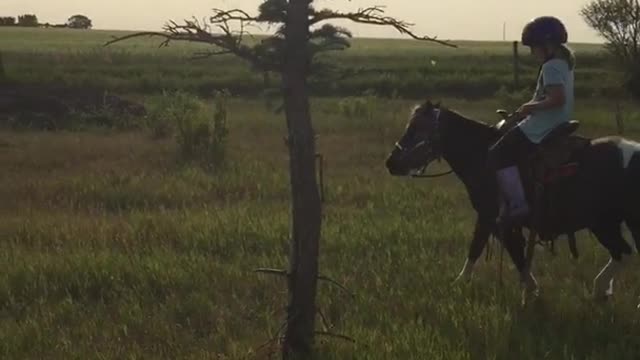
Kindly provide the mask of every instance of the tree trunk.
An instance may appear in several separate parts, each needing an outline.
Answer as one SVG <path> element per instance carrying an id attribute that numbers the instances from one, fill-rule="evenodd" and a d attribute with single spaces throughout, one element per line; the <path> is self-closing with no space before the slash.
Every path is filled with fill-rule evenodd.
<path id="1" fill-rule="evenodd" d="M 315 302 L 317 285 L 319 244 L 321 225 L 321 206 L 315 173 L 315 140 L 311 120 L 307 81 L 310 59 L 308 48 L 309 28 L 308 15 L 310 0 L 290 0 L 289 4 L 285 34 L 287 46 L 283 74 L 283 88 L 285 103 L 285 110 L 288 128 L 290 161 L 290 179 L 292 195 L 292 225 L 289 278 L 288 283 L 289 297 L 287 325 L 283 349 L 283 359 L 308 359 L 312 350 L 315 327 L 316 306 Z"/>
<path id="2" fill-rule="evenodd" d="M 1 83 L 4 79 L 5 80 L 6 75 L 4 67 L 3 59 L 1 50 L 0 52 L 0 81 Z"/>

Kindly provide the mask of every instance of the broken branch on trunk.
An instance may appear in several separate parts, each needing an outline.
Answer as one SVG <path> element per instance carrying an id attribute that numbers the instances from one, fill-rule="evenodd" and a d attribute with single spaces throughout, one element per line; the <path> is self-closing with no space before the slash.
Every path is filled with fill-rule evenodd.
<path id="1" fill-rule="evenodd" d="M 260 268 L 253 271 L 257 273 L 262 273 L 266 274 L 282 276 L 287 277 L 289 276 L 287 270 L 279 269 Z"/>
<path id="2" fill-rule="evenodd" d="M 315 334 L 318 335 L 331 337 L 341 339 L 352 343 L 356 343 L 356 340 L 348 336 L 340 334 L 333 333 L 325 331 L 316 331 Z"/>

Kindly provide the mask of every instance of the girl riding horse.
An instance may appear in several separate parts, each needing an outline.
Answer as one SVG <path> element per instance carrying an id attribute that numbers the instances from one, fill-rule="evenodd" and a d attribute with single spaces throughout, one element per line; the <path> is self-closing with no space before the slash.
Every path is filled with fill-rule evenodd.
<path id="1" fill-rule="evenodd" d="M 503 201 L 500 209 L 499 221 L 508 221 L 523 218 L 528 215 L 529 210 L 518 167 L 518 162 L 533 151 L 556 127 L 570 120 L 573 112 L 574 100 L 574 73 L 575 59 L 572 51 L 566 46 L 568 35 L 566 28 L 560 20 L 554 17 L 545 16 L 536 18 L 526 25 L 522 33 L 522 44 L 529 47 L 533 56 L 541 62 L 537 86 L 532 101 L 526 103 L 517 110 L 513 120 L 520 121 L 514 128 L 510 130 L 489 150 L 489 166 L 496 174 Z"/>

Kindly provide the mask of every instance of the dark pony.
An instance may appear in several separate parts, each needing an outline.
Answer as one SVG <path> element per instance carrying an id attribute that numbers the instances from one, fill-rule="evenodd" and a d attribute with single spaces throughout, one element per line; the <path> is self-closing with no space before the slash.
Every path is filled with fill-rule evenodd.
<path id="1" fill-rule="evenodd" d="M 632 254 L 632 248 L 622 235 L 621 226 L 624 222 L 630 230 L 638 248 L 640 241 L 640 144 L 619 137 L 607 137 L 585 141 L 585 146 L 571 153 L 571 160 L 577 169 L 569 176 L 560 177 L 544 189 L 553 205 L 545 208 L 542 219 L 546 234 L 553 237 L 564 234 L 572 234 L 583 229 L 589 229 L 610 253 L 611 259 L 594 280 L 594 296 L 605 297 L 612 295 L 613 278 L 622 266 L 626 256 Z M 386 166 L 391 175 L 402 176 L 410 175 L 440 158 L 445 159 L 466 188 L 471 203 L 478 215 L 467 259 L 460 276 L 467 277 L 471 275 L 473 266 L 482 253 L 492 233 L 496 233 L 499 198 L 495 176 L 487 166 L 488 148 L 500 138 L 502 132 L 496 127 L 469 119 L 453 111 L 427 101 L 414 109 L 405 132 L 395 145 L 386 162 Z M 512 230 L 502 234 L 501 239 L 521 277 L 525 289 L 537 291 L 537 283 L 528 268 L 525 256 L 525 240 L 521 231 Z M 531 183 L 526 185 L 529 200 L 534 196 L 533 187 Z M 528 220 L 528 227 L 535 231 L 542 232 L 534 223 Z"/>

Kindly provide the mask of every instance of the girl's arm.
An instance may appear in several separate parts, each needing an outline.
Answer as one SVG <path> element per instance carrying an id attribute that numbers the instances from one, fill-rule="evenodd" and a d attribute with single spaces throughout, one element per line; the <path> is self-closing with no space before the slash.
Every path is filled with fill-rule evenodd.
<path id="1" fill-rule="evenodd" d="M 542 100 L 529 102 L 521 106 L 517 113 L 527 116 L 537 111 L 552 109 L 564 106 L 566 102 L 566 99 L 563 85 L 557 84 L 559 85 L 552 85 L 545 87 L 546 97 Z"/>
<path id="2" fill-rule="evenodd" d="M 537 101 L 532 101 L 525 104 L 521 106 L 517 113 L 524 115 L 529 115 L 537 111 L 552 109 L 563 106 L 567 100 L 564 95 L 564 86 L 560 85 L 552 85 L 545 87 L 547 96 L 543 100 Z"/>

